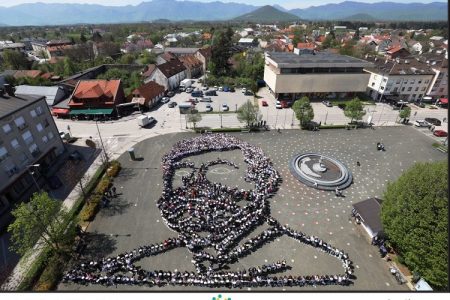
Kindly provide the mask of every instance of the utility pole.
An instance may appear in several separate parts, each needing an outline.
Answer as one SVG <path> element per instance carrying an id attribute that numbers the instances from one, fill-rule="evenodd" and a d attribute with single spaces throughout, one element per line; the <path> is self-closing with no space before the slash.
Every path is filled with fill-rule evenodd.
<path id="1" fill-rule="evenodd" d="M 104 145 L 101 135 L 98 124 L 98 122 L 96 119 L 96 125 L 100 140 L 101 144 L 105 159 L 107 165 L 109 165 L 109 160 L 108 155 L 104 146 Z"/>

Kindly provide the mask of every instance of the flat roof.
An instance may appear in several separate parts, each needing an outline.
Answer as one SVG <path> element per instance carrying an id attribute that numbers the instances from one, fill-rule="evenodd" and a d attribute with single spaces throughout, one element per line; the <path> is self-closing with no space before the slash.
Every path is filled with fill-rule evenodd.
<path id="1" fill-rule="evenodd" d="M 26 107 L 32 104 L 41 100 L 45 100 L 44 96 L 29 95 L 13 96 L 9 96 L 6 92 L 5 95 L 0 97 L 0 119 L 1 119 L 9 115 L 21 110 Z"/>
<path id="2" fill-rule="evenodd" d="M 326 52 L 319 52 L 315 54 L 302 54 L 298 55 L 293 53 L 281 52 L 273 52 L 267 54 L 269 60 L 270 60 L 279 68 L 299 68 L 303 67 L 307 68 L 316 67 L 361 67 L 359 68 L 370 67 L 374 65 L 372 63 L 364 60 L 344 55 L 342 55 Z"/>
<path id="3" fill-rule="evenodd" d="M 365 224 L 372 230 L 372 232 L 376 234 L 382 231 L 383 229 L 381 221 L 381 200 L 377 198 L 369 198 L 369 199 L 353 204 L 354 208 L 360 216 Z"/>

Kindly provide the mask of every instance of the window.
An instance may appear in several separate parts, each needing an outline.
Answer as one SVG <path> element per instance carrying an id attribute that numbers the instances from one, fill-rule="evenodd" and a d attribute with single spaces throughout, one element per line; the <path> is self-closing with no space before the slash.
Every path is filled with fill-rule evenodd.
<path id="1" fill-rule="evenodd" d="M 418 99 L 421 99 L 423 95 L 424 94 L 419 94 Z"/>
<path id="2" fill-rule="evenodd" d="M 384 90 L 384 87 L 382 86 L 379 88 L 382 90 Z"/>
<path id="3" fill-rule="evenodd" d="M 426 89 L 426 87 L 422 87 L 421 91 L 425 91 Z"/>
<path id="4" fill-rule="evenodd" d="M 43 131 L 43 127 L 41 123 L 38 123 L 36 126 L 36 128 L 38 131 L 39 132 Z"/>
<path id="5" fill-rule="evenodd" d="M 45 134 L 42 138 L 42 141 L 45 143 L 49 142 L 48 141 L 48 139 L 46 135 Z"/>
<path id="6" fill-rule="evenodd" d="M 395 87 L 393 91 L 394 93 L 398 92 L 398 87 Z"/>
<path id="7" fill-rule="evenodd" d="M 30 131 L 29 130 L 27 131 L 23 134 L 22 133 L 22 137 L 24 141 L 27 145 L 31 144 L 33 142 L 33 138 Z"/>
<path id="8" fill-rule="evenodd" d="M 396 84 L 400 84 L 401 83 L 401 79 L 397 79 L 396 82 Z"/>
<path id="9" fill-rule="evenodd" d="M 4 126 L 3 124 L 3 130 L 5 134 L 7 134 L 12 131 L 12 129 L 10 125 L 9 124 L 5 124 Z"/>
<path id="10" fill-rule="evenodd" d="M 25 121 L 23 117 L 19 117 L 14 120 L 14 121 L 16 125 L 19 129 L 22 129 L 26 127 Z"/>
<path id="11" fill-rule="evenodd" d="M 40 106 L 36 107 L 37 116 L 38 115 L 44 114 L 43 113 L 43 108 L 42 110 L 41 106 Z"/>
<path id="12" fill-rule="evenodd" d="M 0 147 L 0 162 L 1 162 L 7 158 L 8 157 L 8 153 L 5 147 Z"/>
<path id="13" fill-rule="evenodd" d="M 372 82 L 371 86 L 374 87 L 375 83 L 376 82 Z"/>
<path id="14" fill-rule="evenodd" d="M 12 177 L 16 172 L 17 174 L 18 169 L 17 168 L 14 164 L 9 164 L 11 165 L 6 166 L 4 170 L 5 170 L 5 172 L 9 175 L 7 176 Z"/>
<path id="15" fill-rule="evenodd" d="M 419 87 L 416 87 L 415 89 L 416 93 L 419 89 Z"/>
<path id="16" fill-rule="evenodd" d="M 439 93 L 442 93 L 444 90 L 444 88 L 440 88 L 439 91 Z"/>
<path id="17" fill-rule="evenodd" d="M 35 110 L 31 110 L 30 113 L 30 114 L 34 119 L 37 115 Z"/>
<path id="18" fill-rule="evenodd" d="M 49 125 L 49 123 L 47 119 L 45 119 L 44 122 L 44 126 L 46 129 Z"/>
<path id="19" fill-rule="evenodd" d="M 25 164 L 28 163 L 28 159 L 27 155 L 23 152 L 22 151 L 19 155 L 19 160 L 22 166 L 23 165 Z"/>
<path id="20" fill-rule="evenodd" d="M 405 87 L 402 87 L 401 91 L 403 92 L 405 89 Z"/>
<path id="21" fill-rule="evenodd" d="M 387 78 L 383 78 L 383 82 L 387 82 Z"/>
<path id="22" fill-rule="evenodd" d="M 420 80 L 419 79 L 418 84 L 421 84 L 422 82 L 422 80 Z"/>
<path id="23" fill-rule="evenodd" d="M 50 140 L 54 138 L 54 134 L 51 132 L 49 132 L 48 135 L 48 137 Z"/>
<path id="24" fill-rule="evenodd" d="M 20 147 L 19 143 L 17 139 L 13 139 L 11 142 L 11 146 L 15 149 L 16 149 L 16 150 L 20 148 Z"/>
<path id="25" fill-rule="evenodd" d="M 407 91 L 411 91 L 412 89 L 412 87 L 408 87 Z"/>
<path id="26" fill-rule="evenodd" d="M 428 78 L 427 81 L 426 79 L 424 83 L 427 83 L 425 84 L 429 83 L 429 82 Z"/>
<path id="27" fill-rule="evenodd" d="M 33 157 L 37 156 L 37 155 L 39 151 L 38 146 L 36 144 L 32 144 L 29 148 L 30 153 L 34 156 Z"/>
<path id="28" fill-rule="evenodd" d="M 414 84 L 415 83 L 415 79 L 411 79 L 410 82 L 410 84 Z"/>

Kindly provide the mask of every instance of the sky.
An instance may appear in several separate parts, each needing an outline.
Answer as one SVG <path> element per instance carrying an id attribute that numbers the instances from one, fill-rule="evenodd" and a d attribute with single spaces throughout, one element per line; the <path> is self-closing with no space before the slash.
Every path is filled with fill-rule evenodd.
<path id="1" fill-rule="evenodd" d="M 235 2 L 256 5 L 278 4 L 288 9 L 299 8 L 303 8 L 330 3 L 339 3 L 345 0 L 218 0 L 224 2 Z M 135 5 L 145 1 L 146 0 L 0 0 L 0 6 L 4 6 L 8 7 L 20 4 L 37 2 L 54 3 L 83 3 L 107 5 L 123 6 L 128 4 Z M 419 3 L 442 2 L 447 2 L 440 0 L 383 0 L 388 1 L 403 3 L 419 2 Z M 353 1 L 371 3 L 378 2 L 382 2 L 382 0 L 378 1 L 374 0 L 351 0 Z M 193 0 L 191 1 L 208 2 L 212 2 L 217 0 Z"/>

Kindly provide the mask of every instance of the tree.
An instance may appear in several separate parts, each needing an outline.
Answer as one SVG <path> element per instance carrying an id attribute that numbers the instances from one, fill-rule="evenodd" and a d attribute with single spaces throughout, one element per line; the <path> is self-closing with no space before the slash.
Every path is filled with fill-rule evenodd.
<path id="1" fill-rule="evenodd" d="M 84 33 L 81 33 L 80 36 L 80 41 L 81 43 L 85 43 L 87 40 L 86 35 L 85 37 Z"/>
<path id="2" fill-rule="evenodd" d="M 410 117 L 411 113 L 411 109 L 410 107 L 406 107 L 406 108 L 401 109 L 399 113 L 399 117 L 402 119 L 406 119 Z"/>
<path id="3" fill-rule="evenodd" d="M 155 64 L 156 62 L 156 55 L 153 53 L 148 52 L 150 51 L 144 50 L 142 54 L 141 63 L 145 65 L 151 64 Z"/>
<path id="4" fill-rule="evenodd" d="M 294 111 L 296 117 L 300 122 L 301 127 L 304 128 L 305 125 L 313 120 L 314 116 L 314 112 L 308 97 L 305 96 L 300 99 L 295 101 L 292 107 Z"/>
<path id="5" fill-rule="evenodd" d="M 41 193 L 34 193 L 31 199 L 28 203 L 22 203 L 11 212 L 15 219 L 13 223 L 8 226 L 8 230 L 11 234 L 11 238 L 12 244 L 11 249 L 23 256 L 38 243 L 42 243 L 58 253 L 64 253 L 66 244 L 68 246 L 75 236 L 75 230 L 76 222 L 71 221 L 71 214 L 62 207 L 62 202 L 50 198 L 46 192 Z"/>
<path id="6" fill-rule="evenodd" d="M 188 115 L 187 113 L 188 121 L 188 122 L 193 123 L 194 130 L 196 128 L 196 124 L 202 120 L 202 118 L 201 114 L 199 114 L 197 110 L 191 110 L 191 111 Z"/>
<path id="7" fill-rule="evenodd" d="M 8 68 L 16 70 L 28 69 L 29 64 L 27 60 L 24 55 L 20 52 L 7 49 L 3 53 L 3 64 Z"/>
<path id="8" fill-rule="evenodd" d="M 213 36 L 211 53 L 210 70 L 212 74 L 217 76 L 226 75 L 229 70 L 229 65 L 228 61 L 232 54 L 231 48 L 232 44 L 232 40 L 233 32 L 229 26 L 226 32 L 221 31 Z"/>
<path id="9" fill-rule="evenodd" d="M 76 73 L 76 68 L 71 59 L 67 57 L 64 60 L 64 76 L 68 77 L 69 76 L 74 75 L 72 74 Z"/>
<path id="10" fill-rule="evenodd" d="M 411 271 L 419 273 L 429 283 L 437 289 L 444 290 L 448 289 L 448 250 L 447 246 L 448 232 L 448 170 L 447 161 L 431 163 L 417 163 L 403 174 L 393 183 L 388 184 L 381 210 L 381 218 L 383 229 L 389 240 L 400 256 L 402 261 L 409 267 Z"/>
<path id="11" fill-rule="evenodd" d="M 132 54 L 129 53 L 124 55 L 120 58 L 120 63 L 123 64 L 131 64 L 135 61 L 136 57 Z"/>
<path id="12" fill-rule="evenodd" d="M 246 122 L 247 124 L 248 129 L 252 123 L 254 123 L 258 122 L 262 119 L 262 115 L 260 114 L 258 105 L 253 105 L 250 100 L 247 100 L 244 104 L 239 107 L 237 113 L 237 117 L 240 122 Z"/>
<path id="13" fill-rule="evenodd" d="M 362 118 L 366 113 L 366 111 L 364 111 L 364 108 L 362 103 L 357 96 L 355 98 L 348 102 L 345 107 L 344 114 L 346 117 L 351 118 L 351 123 L 355 120 L 361 120 Z"/>

